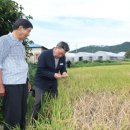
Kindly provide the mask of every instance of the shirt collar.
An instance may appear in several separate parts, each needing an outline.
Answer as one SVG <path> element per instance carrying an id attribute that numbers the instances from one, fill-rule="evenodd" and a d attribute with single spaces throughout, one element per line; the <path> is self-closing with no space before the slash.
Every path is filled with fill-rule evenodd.
<path id="1" fill-rule="evenodd" d="M 24 41 L 21 41 L 14 37 L 12 33 L 11 32 L 8 34 L 13 41 L 20 42 L 22 43 Z"/>

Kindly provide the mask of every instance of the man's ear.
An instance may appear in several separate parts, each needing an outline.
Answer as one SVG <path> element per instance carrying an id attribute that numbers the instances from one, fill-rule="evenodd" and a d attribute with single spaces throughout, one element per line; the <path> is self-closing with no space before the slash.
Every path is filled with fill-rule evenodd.
<path id="1" fill-rule="evenodd" d="M 18 29 L 20 31 L 24 30 L 23 29 L 23 26 L 20 25 Z"/>

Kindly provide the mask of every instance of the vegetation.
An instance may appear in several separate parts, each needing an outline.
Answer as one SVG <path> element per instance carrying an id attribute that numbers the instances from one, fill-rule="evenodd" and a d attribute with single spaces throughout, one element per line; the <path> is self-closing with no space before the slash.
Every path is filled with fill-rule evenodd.
<path id="1" fill-rule="evenodd" d="M 104 51 L 116 53 L 120 52 L 124 52 L 129 51 L 130 46 L 130 42 L 125 42 L 123 43 L 118 45 L 110 46 L 95 46 L 95 45 L 83 47 L 72 51 L 70 51 L 74 53 L 79 52 L 87 52 L 94 53 L 98 51 Z"/>
<path id="2" fill-rule="evenodd" d="M 78 129 L 85 130 L 92 130 L 90 129 L 99 130 L 128 130 L 130 129 L 129 122 L 129 115 L 130 113 L 128 112 L 130 103 L 129 100 L 129 93 L 118 94 L 113 92 L 100 92 L 96 93 L 92 92 L 87 92 L 85 95 L 79 98 L 75 106 L 74 113 L 75 130 L 80 130 Z"/>
<path id="3" fill-rule="evenodd" d="M 10 0 L 0 0 L 0 36 L 6 34 L 10 31 L 12 30 L 12 25 L 18 18 L 22 18 L 23 16 L 27 18 L 28 19 L 33 18 L 30 16 L 26 16 L 23 12 L 23 8 L 20 4 L 20 7 L 17 2 Z"/>
<path id="4" fill-rule="evenodd" d="M 21 18 L 25 17 L 27 19 L 32 19 L 32 16 L 28 15 L 30 16 L 26 16 L 23 12 L 23 7 L 16 2 L 11 0 L 0 0 L 0 36 L 4 35 L 12 31 L 12 26 L 15 21 L 19 18 Z M 28 57 L 32 55 L 33 54 L 29 53 L 30 48 L 28 48 L 28 44 L 29 44 L 33 43 L 34 42 L 29 40 L 29 39 L 26 39 L 23 44 L 24 44 L 26 48 L 27 56 Z"/>
<path id="5" fill-rule="evenodd" d="M 129 97 L 130 99 L 129 93 L 130 87 L 129 89 L 130 82 L 129 77 L 130 79 L 130 68 L 129 64 L 125 64 L 121 65 L 115 65 L 90 67 L 86 67 L 72 68 L 68 69 L 69 77 L 68 79 L 63 79 L 59 81 L 59 95 L 57 99 L 49 99 L 47 95 L 43 102 L 41 111 L 39 115 L 39 119 L 36 123 L 36 128 L 32 128 L 31 119 L 32 106 L 34 99 L 30 92 L 28 102 L 27 127 L 28 130 L 80 130 L 78 129 L 85 130 L 89 130 L 93 129 L 98 130 L 104 129 L 113 130 L 123 130 L 127 128 L 129 129 L 129 117 L 130 113 L 129 108 L 130 102 Z M 30 70 L 31 82 L 33 83 L 34 76 L 36 68 L 36 65 L 30 64 Z"/>
<path id="6" fill-rule="evenodd" d="M 39 120 L 36 123 L 36 128 L 33 128 L 30 121 L 31 118 L 32 104 L 34 100 L 30 94 L 28 104 L 29 109 L 28 116 L 28 122 L 27 129 L 30 130 L 58 130 L 77 130 L 81 129 L 83 130 L 87 129 L 89 130 L 94 129 L 99 130 L 108 128 L 109 130 L 113 130 L 117 129 L 119 130 L 123 130 L 123 128 L 127 128 L 129 124 L 128 119 L 128 115 L 130 114 L 128 110 L 129 102 L 129 87 L 130 81 L 129 79 L 130 75 L 129 71 L 130 69 L 129 65 L 116 65 L 112 66 L 102 66 L 92 67 L 72 68 L 68 70 L 70 76 L 68 79 L 64 79 L 59 81 L 59 96 L 56 100 L 52 99 L 50 101 L 47 95 L 43 102 L 41 111 L 39 116 Z M 34 74 L 35 69 L 35 65 L 31 65 Z M 89 124 L 84 123 L 88 121 Z"/>
<path id="7" fill-rule="evenodd" d="M 124 61 L 108 61 L 110 60 L 106 61 L 92 61 L 94 62 L 90 61 L 81 61 L 73 63 L 72 62 L 72 66 L 70 66 L 74 68 L 77 67 L 88 67 L 97 66 L 101 66 L 114 65 L 119 65 L 130 64 L 129 59 L 128 59 Z"/>
<path id="8" fill-rule="evenodd" d="M 30 63 L 29 66 L 29 74 L 30 82 L 33 86 L 34 84 L 34 77 L 36 70 L 37 65 L 35 64 Z"/>
<path id="9" fill-rule="evenodd" d="M 125 59 L 126 58 L 130 59 L 130 50 L 128 50 L 125 55 Z"/>
<path id="10" fill-rule="evenodd" d="M 90 129 L 105 130 L 106 127 L 112 130 L 118 129 L 119 130 L 127 127 L 129 123 L 128 120 L 128 115 L 130 114 L 128 110 L 129 102 L 129 86 L 130 82 L 129 77 L 130 76 L 129 72 L 130 68 L 129 65 L 116 65 L 112 66 L 102 66 L 92 67 L 86 68 L 88 67 L 76 68 L 72 68 L 68 70 L 70 76 L 68 79 L 59 81 L 59 97 L 55 100 L 49 100 L 46 96 L 46 98 L 43 102 L 39 120 L 36 123 L 36 127 L 35 129 L 40 130 L 44 130 L 42 129 L 49 130 L 74 130 L 83 129 L 81 130 Z M 29 101 L 28 130 L 32 130 L 34 129 L 31 124 L 30 123 L 30 114 L 31 114 L 33 98 L 30 95 Z M 88 125 L 85 123 L 86 119 L 89 123 Z M 118 121 L 116 117 L 119 117 Z M 116 122 L 117 121 L 117 125 Z"/>

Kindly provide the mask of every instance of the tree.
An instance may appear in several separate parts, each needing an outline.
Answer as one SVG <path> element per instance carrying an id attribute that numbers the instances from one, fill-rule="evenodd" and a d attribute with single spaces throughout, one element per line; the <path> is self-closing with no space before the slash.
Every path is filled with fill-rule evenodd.
<path id="1" fill-rule="evenodd" d="M 130 58 L 130 50 L 126 52 L 125 57 L 126 58 Z"/>
<path id="2" fill-rule="evenodd" d="M 21 18 L 25 17 L 27 19 L 32 19 L 32 16 L 28 15 L 30 16 L 27 16 L 22 12 L 24 8 L 20 5 L 14 1 L 10 0 L 0 0 L 0 36 L 4 35 L 11 31 L 12 31 L 12 26 L 15 21 L 19 18 Z M 32 43 L 33 42 L 28 40 L 30 39 L 26 39 L 24 42 L 25 48 L 26 48 L 26 52 L 27 56 L 29 56 L 32 54 L 29 54 L 29 50 L 27 48 L 28 44 Z"/>
<path id="3" fill-rule="evenodd" d="M 29 15 L 30 16 L 26 16 L 22 11 L 23 11 L 23 7 L 14 1 L 10 0 L 0 0 L 0 36 L 6 34 L 10 31 L 12 30 L 12 24 L 19 18 L 26 17 L 27 19 L 31 19 L 33 18 Z"/>
<path id="4" fill-rule="evenodd" d="M 28 58 L 34 54 L 30 52 L 32 51 L 31 50 L 33 49 L 29 48 L 29 44 L 35 43 L 31 40 L 30 41 L 27 37 L 27 39 L 23 41 L 23 45 L 25 46 L 26 50 L 26 58 L 27 56 L 26 61 L 27 59 Z"/>

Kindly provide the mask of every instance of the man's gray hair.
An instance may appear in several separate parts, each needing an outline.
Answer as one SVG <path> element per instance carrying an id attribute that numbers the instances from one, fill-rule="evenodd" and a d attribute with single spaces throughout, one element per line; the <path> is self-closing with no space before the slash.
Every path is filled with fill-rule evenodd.
<path id="1" fill-rule="evenodd" d="M 65 50 L 67 53 L 70 49 L 69 46 L 66 42 L 62 41 L 58 43 L 56 47 L 61 48 Z"/>

